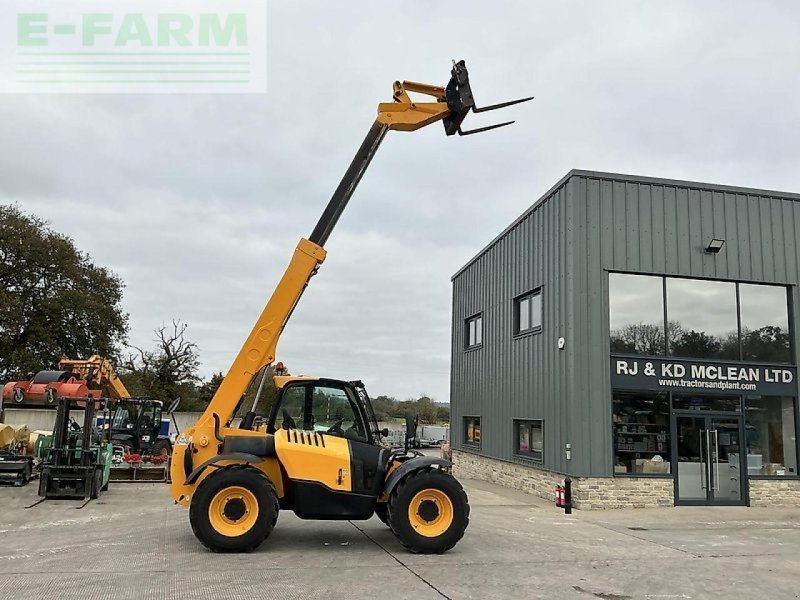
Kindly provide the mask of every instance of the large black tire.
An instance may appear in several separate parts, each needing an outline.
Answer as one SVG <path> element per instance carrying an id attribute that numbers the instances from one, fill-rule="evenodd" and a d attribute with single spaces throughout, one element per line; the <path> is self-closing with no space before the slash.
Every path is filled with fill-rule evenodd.
<path id="1" fill-rule="evenodd" d="M 378 503 L 375 507 L 375 514 L 384 524 L 389 525 L 388 504 L 384 503 Z"/>
<path id="2" fill-rule="evenodd" d="M 388 521 L 393 532 L 404 546 L 413 553 L 432 554 L 440 554 L 452 548 L 463 536 L 469 521 L 469 506 L 468 499 L 460 483 L 450 474 L 439 469 L 422 469 L 406 476 L 395 488 L 390 496 L 388 506 Z M 412 522 L 409 509 L 419 494 L 431 491 L 435 494 L 444 495 L 449 503 L 448 511 L 429 500 L 425 500 L 425 511 L 421 506 L 415 517 L 417 526 Z M 443 530 L 433 536 L 429 530 L 427 535 L 420 533 L 418 529 L 419 524 L 430 524 L 433 530 L 437 525 Z M 445 519 L 449 511 L 451 518 Z M 426 511 L 431 511 L 436 514 L 430 514 Z"/>
<path id="3" fill-rule="evenodd" d="M 170 443 L 168 439 L 159 438 L 153 443 L 150 454 L 152 455 L 171 456 L 172 452 L 172 448 Z"/>
<path id="4" fill-rule="evenodd" d="M 204 546 L 215 552 L 234 552 L 241 553 L 252 552 L 268 537 L 274 528 L 279 514 L 278 498 L 274 485 L 264 473 L 255 469 L 237 466 L 217 470 L 202 481 L 191 500 L 190 511 L 190 521 L 194 534 Z M 246 514 L 241 514 L 245 506 L 237 505 L 237 499 L 233 493 L 234 488 L 243 488 L 249 492 L 248 497 L 257 503 L 257 514 L 254 518 L 249 515 L 254 511 L 248 510 Z M 218 526 L 230 527 L 228 533 L 219 531 L 210 517 L 213 509 Z M 240 523 L 248 528 L 236 536 L 229 531 L 235 528 Z M 232 493 L 234 497 L 224 502 L 215 499 L 226 495 Z M 225 514 L 224 520 L 219 514 L 220 510 Z M 214 501 L 216 507 L 211 509 Z"/>

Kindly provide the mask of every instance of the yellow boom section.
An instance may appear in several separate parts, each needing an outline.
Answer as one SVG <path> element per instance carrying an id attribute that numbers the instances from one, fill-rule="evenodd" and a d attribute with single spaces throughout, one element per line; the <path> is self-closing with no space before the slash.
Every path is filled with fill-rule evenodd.
<path id="1" fill-rule="evenodd" d="M 63 370 L 71 370 L 79 374 L 81 378 L 90 383 L 94 383 L 98 385 L 106 385 L 110 396 L 115 399 L 130 398 L 130 394 L 120 379 L 116 374 L 112 364 L 107 360 L 98 355 L 94 355 L 87 359 L 70 359 L 63 356 L 59 362 L 59 368 Z"/>
<path id="2" fill-rule="evenodd" d="M 213 426 L 213 413 L 217 414 L 223 424 L 230 419 L 242 395 L 246 390 L 255 374 L 264 366 L 273 362 L 279 337 L 286 323 L 309 280 L 319 265 L 324 261 L 326 253 L 323 248 L 305 239 L 301 239 L 295 251 L 290 263 L 223 381 L 195 427 Z"/>
<path id="3" fill-rule="evenodd" d="M 213 427 L 215 414 L 223 427 L 229 421 L 253 378 L 261 369 L 274 361 L 278 339 L 310 279 L 326 257 L 324 245 L 387 132 L 391 130 L 414 131 L 436 122 L 443 122 L 446 135 L 466 135 L 508 125 L 512 121 L 468 131 L 461 130 L 461 123 L 469 112 L 482 112 L 508 106 L 530 100 L 526 98 L 479 109 L 475 106 L 464 61 L 454 62 L 449 83 L 445 87 L 406 81 L 394 81 L 392 102 L 379 104 L 377 117 L 308 239 L 301 239 L 288 267 L 219 388 L 194 429 Z M 408 92 L 432 97 L 432 102 L 414 102 Z M 189 435 L 195 430 L 186 430 Z"/>

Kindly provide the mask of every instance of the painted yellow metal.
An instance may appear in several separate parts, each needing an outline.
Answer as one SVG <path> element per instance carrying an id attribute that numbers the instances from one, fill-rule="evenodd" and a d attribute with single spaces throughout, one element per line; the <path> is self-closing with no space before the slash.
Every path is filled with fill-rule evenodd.
<path id="1" fill-rule="evenodd" d="M 184 456 L 187 450 L 191 449 L 193 467 L 198 467 L 208 460 L 218 456 L 219 442 L 214 438 L 213 427 L 210 432 L 194 429 L 194 435 L 188 433 L 189 429 L 178 437 L 174 446 L 170 468 L 171 485 L 170 490 L 174 502 L 188 507 L 196 488 L 214 469 L 208 467 L 193 485 L 185 485 L 187 475 L 184 471 Z M 279 464 L 277 458 L 271 457 L 250 465 L 266 474 L 275 486 L 278 497 L 282 498 L 285 493 Z M 272 435 L 261 431 L 254 431 L 223 427 L 220 431 L 221 436 L 235 435 L 240 436 L 265 436 Z M 239 463 L 236 461 L 219 461 L 216 465 L 223 466 Z M 206 444 L 202 445 L 204 439 Z"/>
<path id="2" fill-rule="evenodd" d="M 274 361 L 280 334 L 309 281 L 326 258 L 325 248 L 306 239 L 301 239 L 285 272 L 213 398 L 195 426 L 186 430 L 179 438 L 173 450 L 171 495 L 177 503 L 188 505 L 196 487 L 208 475 L 206 471 L 194 485 L 185 485 L 184 456 L 189 447 L 192 452 L 190 464 L 195 468 L 219 454 L 220 446 L 215 434 L 215 417 L 219 419 L 221 437 L 231 434 L 266 435 L 260 431 L 235 430 L 227 428 L 235 410 L 254 377 L 260 370 Z M 379 104 L 376 122 L 391 130 L 413 131 L 445 118 L 450 114 L 443 87 L 399 80 L 393 84 L 393 102 Z M 288 442 L 279 431 L 276 437 L 279 460 L 290 468 L 289 476 L 323 483 L 333 489 L 350 490 L 349 453 L 346 440 L 326 436 L 325 451 L 314 448 L 288 449 Z M 275 459 L 267 459 L 255 466 L 267 474 L 276 486 L 279 497 L 283 496 L 280 468 Z M 435 102 L 413 102 L 408 92 L 431 96 Z M 280 388 L 290 381 L 300 378 L 275 377 L 275 384 Z"/>
<path id="3" fill-rule="evenodd" d="M 298 381 L 302 382 L 307 381 L 317 381 L 320 379 L 316 377 L 304 376 L 275 376 L 273 379 L 275 384 L 278 389 L 282 389 L 287 383 Z"/>
<path id="4" fill-rule="evenodd" d="M 279 337 L 291 313 L 312 275 L 325 258 L 326 252 L 323 248 L 305 239 L 301 239 L 285 272 L 220 386 L 195 427 L 197 429 L 213 428 L 213 414 L 217 414 L 223 424 L 229 421 L 241 397 L 245 392 L 256 373 L 264 366 L 273 362 Z"/>
<path id="5" fill-rule="evenodd" d="M 454 514 L 454 509 L 451 499 L 442 491 L 435 488 L 429 488 L 419 491 L 412 499 L 408 508 L 408 514 L 409 522 L 417 533 L 425 537 L 434 538 L 444 534 L 453 522 Z M 436 516 L 429 521 L 424 518 L 420 513 L 424 503 L 432 503 L 436 505 Z"/>
<path id="6" fill-rule="evenodd" d="M 59 368 L 63 370 L 71 370 L 80 374 L 81 378 L 86 380 L 90 383 L 107 386 L 110 397 L 117 399 L 130 398 L 131 396 L 119 377 L 116 374 L 112 364 L 106 359 L 98 355 L 94 355 L 87 359 L 69 359 L 63 355 L 59 362 Z"/>
<path id="7" fill-rule="evenodd" d="M 237 537 L 246 533 L 255 525 L 259 514 L 259 507 L 257 498 L 249 489 L 239 486 L 232 486 L 220 490 L 211 500 L 208 511 L 209 521 L 216 532 L 228 537 Z"/>
<path id="8" fill-rule="evenodd" d="M 443 87 L 405 81 L 394 83 L 393 103 L 379 103 L 377 122 L 387 126 L 390 130 L 407 131 L 414 131 L 443 119 L 451 113 L 445 99 Z M 409 91 L 434 97 L 437 102 L 413 102 L 408 93 Z"/>
<path id="9" fill-rule="evenodd" d="M 318 482 L 335 491 L 351 491 L 350 454 L 348 441 L 344 438 L 324 434 L 324 446 L 320 435 L 313 432 L 298 430 L 282 430 L 275 432 L 275 446 L 278 458 L 289 479 Z"/>

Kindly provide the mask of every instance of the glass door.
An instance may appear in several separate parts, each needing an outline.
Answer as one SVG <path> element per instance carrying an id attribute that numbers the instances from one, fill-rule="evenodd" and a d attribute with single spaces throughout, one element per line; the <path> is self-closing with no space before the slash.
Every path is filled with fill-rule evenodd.
<path id="1" fill-rule="evenodd" d="M 744 478 L 742 468 L 742 418 L 739 414 L 734 416 L 683 414 L 675 414 L 674 458 L 676 474 L 676 504 L 744 504 Z"/>

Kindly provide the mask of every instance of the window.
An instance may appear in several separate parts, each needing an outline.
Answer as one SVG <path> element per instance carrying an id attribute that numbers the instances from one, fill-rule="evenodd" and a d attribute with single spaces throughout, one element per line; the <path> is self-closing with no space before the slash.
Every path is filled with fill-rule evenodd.
<path id="1" fill-rule="evenodd" d="M 736 289 L 736 284 L 732 282 L 667 278 L 666 285 L 667 292 L 668 334 L 669 353 L 673 356 L 712 359 L 739 359 Z"/>
<path id="2" fill-rule="evenodd" d="M 783 286 L 750 284 L 721 281 L 609 273 L 609 304 L 610 352 L 615 353 L 658 356 L 669 355 L 683 358 L 737 360 L 761 362 L 790 363 L 792 359 L 787 287 Z"/>
<path id="3" fill-rule="evenodd" d="M 465 348 L 468 349 L 477 347 L 482 345 L 482 314 L 477 315 L 469 318 L 465 321 L 465 329 L 466 333 L 465 340 Z"/>
<path id="4" fill-rule="evenodd" d="M 331 386 L 317 386 L 305 384 L 288 386 L 282 394 L 275 426 L 327 433 L 354 440 L 368 442 L 368 437 L 360 413 L 345 389 Z"/>
<path id="5" fill-rule="evenodd" d="M 611 273 L 609 277 L 610 335 L 610 348 L 612 352 L 641 355 L 664 355 L 665 347 L 663 289 L 663 278 L 660 277 Z"/>
<path id="6" fill-rule="evenodd" d="M 541 289 L 520 296 L 514 300 L 514 304 L 515 334 L 522 334 L 542 331 L 542 304 Z"/>
<path id="7" fill-rule="evenodd" d="M 798 476 L 795 423 L 795 399 L 787 397 L 749 396 L 745 398 L 746 410 L 745 436 L 747 444 L 747 462 L 748 474 L 752 476 Z"/>
<path id="8" fill-rule="evenodd" d="M 699 410 L 718 411 L 730 411 L 741 412 L 741 401 L 739 396 L 711 395 L 673 394 L 672 399 L 672 408 L 675 410 L 686 410 L 695 411 Z"/>
<path id="9" fill-rule="evenodd" d="M 521 456 L 534 459 L 540 463 L 543 459 L 543 420 L 514 420 L 515 454 Z"/>
<path id="10" fill-rule="evenodd" d="M 481 417 L 464 417 L 464 441 L 466 445 L 480 446 L 481 438 Z"/>
<path id="11" fill-rule="evenodd" d="M 642 475 L 665 475 L 670 473 L 671 452 L 670 447 L 669 401 L 666 393 L 648 393 L 613 391 L 613 412 L 614 470 L 615 474 Z"/>
<path id="12" fill-rule="evenodd" d="M 324 386 L 315 386 L 313 390 L 312 403 L 312 418 L 313 430 L 342 436 L 347 438 L 366 442 L 367 438 L 362 421 L 350 398 L 344 389 Z"/>
<path id="13" fill-rule="evenodd" d="M 307 386 L 298 385 L 287 388 L 282 396 L 279 413 L 276 418 L 281 420 L 281 426 L 292 429 L 296 428 L 305 429 L 310 429 L 310 420 L 307 416 L 305 405 L 306 392 Z"/>
<path id="14" fill-rule="evenodd" d="M 743 361 L 791 362 L 790 346 L 787 289 L 779 286 L 739 284 L 742 354 Z"/>

